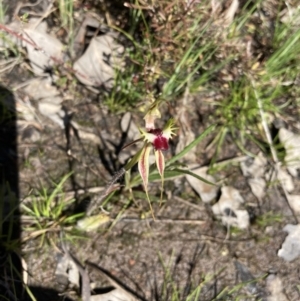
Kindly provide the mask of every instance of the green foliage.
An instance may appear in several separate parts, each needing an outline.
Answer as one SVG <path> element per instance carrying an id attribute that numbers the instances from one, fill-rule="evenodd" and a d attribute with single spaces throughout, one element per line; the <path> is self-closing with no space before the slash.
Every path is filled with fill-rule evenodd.
<path id="1" fill-rule="evenodd" d="M 128 64 L 123 72 L 117 72 L 115 80 L 115 86 L 110 94 L 106 97 L 105 102 L 111 111 L 116 112 L 131 109 L 138 104 L 154 97 L 163 102 L 167 100 L 172 101 L 182 94 L 188 85 L 191 91 L 196 92 L 222 67 L 225 62 L 220 62 L 209 68 L 207 66 L 213 58 L 217 48 L 216 41 L 208 37 L 211 24 L 211 20 L 203 20 L 203 16 L 194 11 L 190 15 L 186 13 L 181 2 L 174 1 L 171 6 L 168 1 L 157 2 L 158 9 L 165 19 L 169 18 L 170 25 L 166 25 L 164 21 L 157 16 L 151 16 L 144 10 L 131 8 L 128 32 L 117 28 L 113 27 L 128 39 L 128 43 L 126 56 Z M 172 23 L 175 28 L 169 28 Z M 157 26 L 162 31 L 156 31 Z M 180 29 L 186 28 L 185 33 Z"/>
<path id="2" fill-rule="evenodd" d="M 3 24 L 4 24 L 6 12 L 7 11 L 7 7 L 4 5 L 3 1 L 0 1 L 0 23 Z"/>
<path id="3" fill-rule="evenodd" d="M 202 276 L 200 283 L 196 284 L 191 284 L 187 295 L 184 295 L 185 291 L 184 289 L 179 287 L 172 275 L 172 262 L 165 263 L 160 256 L 161 263 L 163 267 L 164 271 L 164 280 L 161 289 L 161 300 L 182 301 L 180 300 L 192 301 L 201 300 L 203 299 L 213 301 L 221 300 L 225 301 L 232 300 L 232 301 L 245 300 L 246 297 L 248 301 L 249 300 L 254 300 L 258 299 L 254 296 L 252 297 L 246 293 L 248 286 L 255 283 L 265 278 L 268 275 L 264 275 L 256 279 L 250 281 L 242 282 L 236 285 L 227 286 L 217 293 L 216 297 L 212 299 L 207 299 L 202 291 L 206 291 L 207 287 L 211 287 L 216 278 L 224 272 L 226 272 L 225 268 L 220 268 L 220 270 L 213 274 L 207 274 Z"/>
<path id="4" fill-rule="evenodd" d="M 260 130 L 261 118 L 260 113 L 268 116 L 284 116 L 286 107 L 290 106 L 293 102 L 291 98 L 299 90 L 297 86 L 293 85 L 299 72 L 299 66 L 300 58 L 298 49 L 300 45 L 300 31 L 286 24 L 281 23 L 279 19 L 274 26 L 275 30 L 269 45 L 272 50 L 266 57 L 262 63 L 257 60 L 250 61 L 245 63 L 242 58 L 239 59 L 242 70 L 235 80 L 230 81 L 225 85 L 220 87 L 219 93 L 224 96 L 221 100 L 217 100 L 212 103 L 215 108 L 210 120 L 218 120 L 219 128 L 219 134 L 215 141 L 216 145 L 216 159 L 226 137 L 230 136 L 242 152 L 248 155 L 254 156 L 246 150 L 245 145 L 250 140 L 266 153 L 265 134 Z M 242 31 L 253 27 L 251 24 L 253 9 L 259 7 L 261 1 L 257 1 L 247 14 L 241 18 L 237 18 L 232 26 L 235 33 L 235 37 L 240 35 Z M 229 70 L 234 66 L 234 61 L 229 61 L 225 68 Z M 285 98 L 285 102 L 281 101 Z M 260 105 L 258 102 L 259 97 Z"/>
<path id="5" fill-rule="evenodd" d="M 83 213 L 69 215 L 68 211 L 73 203 L 74 203 L 75 199 L 70 199 L 66 201 L 63 191 L 63 186 L 68 179 L 70 175 L 70 174 L 64 176 L 61 181 L 57 184 L 54 183 L 55 187 L 53 191 L 49 192 L 44 186 L 37 196 L 32 196 L 31 201 L 26 204 L 22 203 L 21 207 L 24 216 L 28 217 L 29 225 L 25 227 L 25 231 L 31 232 L 34 237 L 38 236 L 42 237 L 41 241 L 43 242 L 47 233 L 53 231 L 60 231 L 60 227 L 74 225 L 79 218 L 83 216 Z"/>
<path id="6" fill-rule="evenodd" d="M 74 18 L 73 14 L 74 10 L 74 0 L 56 0 L 58 3 L 59 13 L 61 24 L 62 27 L 65 28 L 68 35 L 68 43 L 71 49 L 73 47 L 74 33 Z"/>
<path id="7" fill-rule="evenodd" d="M 220 32 L 220 23 L 208 15 L 210 1 L 200 1 L 202 5 L 194 5 L 191 11 L 185 9 L 186 1 L 150 1 L 155 6 L 155 10 L 139 8 L 141 1 L 128 1 L 137 3 L 129 11 L 128 29 L 115 28 L 127 39 L 125 58 L 128 62 L 124 69 L 116 71 L 114 88 L 104 96 L 103 102 L 112 113 L 124 112 L 134 109 L 146 114 L 144 105 L 153 100 L 158 106 L 168 101 L 180 106 L 179 98 L 187 91 L 191 97 L 196 97 L 209 106 L 209 116 L 206 121 L 211 125 L 191 143 L 165 163 L 164 181 L 189 174 L 201 181 L 213 184 L 184 168 L 180 160 L 209 135 L 214 134 L 214 139 L 211 144 L 215 151 L 215 155 L 211 162 L 213 167 L 229 136 L 243 153 L 253 156 L 246 147 L 248 141 L 254 142 L 261 149 L 267 153 L 267 143 L 261 127 L 261 114 L 274 117 L 284 116 L 286 107 L 296 105 L 299 100 L 299 87 L 298 83 L 300 60 L 300 30 L 291 24 L 283 24 L 278 18 L 274 25 L 274 31 L 265 46 L 271 50 L 253 56 L 248 60 L 239 46 L 244 43 L 243 38 L 248 35 L 262 37 L 265 32 L 253 21 L 263 1 L 247 1 L 239 10 L 232 24 Z M 83 214 L 68 214 L 69 210 L 74 203 L 74 199 L 66 200 L 63 190 L 64 185 L 70 175 L 66 175 L 55 187 L 52 191 L 44 187 L 28 202 L 20 204 L 24 219 L 24 229 L 29 238 L 41 236 L 42 243 L 48 233 L 60 231 L 61 227 L 73 226 Z M 61 25 L 68 34 L 68 41 L 71 45 L 74 35 L 74 0 L 57 0 Z M 164 264 L 165 276 L 161 296 L 162 300 L 180 301 L 183 293 L 176 285 L 171 273 L 170 264 Z M 134 198 L 145 199 L 145 194 L 132 188 L 143 183 L 140 175 L 131 175 L 129 170 L 126 174 L 126 191 L 130 191 L 132 199 L 127 198 L 124 206 L 116 215 L 115 223 L 133 202 Z M 224 288 L 213 300 L 241 300 L 247 298 L 241 290 L 250 282 Z M 220 272 L 213 275 L 205 275 L 200 283 L 195 284 L 185 300 L 200 300 L 203 287 L 215 279 Z M 256 223 L 262 227 L 283 221 L 280 215 L 270 212 L 256 219 Z M 13 219 L 13 210 L 5 216 L 1 207 L 0 233 L 2 234 L 4 222 L 10 221 L 8 235 L 12 233 Z M 161 177 L 154 163 L 149 170 L 149 181 L 160 181 Z M 68 75 L 59 79 L 56 84 L 64 89 L 69 89 Z M 141 150 L 134 157 L 127 167 L 131 169 L 138 161 Z M 10 51 L 17 55 L 16 47 L 12 44 L 4 54 L 8 57 Z M 0 23 L 5 14 L 2 2 L 0 2 Z M 105 199 L 102 205 L 106 206 L 111 200 L 112 194 Z M 0 121 L 11 112 L 1 112 Z M 232 233 L 237 233 L 239 229 L 231 228 Z M 153 195 L 153 201 L 162 200 Z M 209 99 L 210 93 L 217 96 Z M 11 43 L 6 36 L 6 44 Z"/>
<path id="8" fill-rule="evenodd" d="M 283 217 L 281 214 L 275 213 L 271 211 L 259 216 L 258 216 L 255 222 L 256 222 L 256 224 L 263 228 L 268 226 L 273 225 L 276 223 L 279 223 L 283 221 Z"/>

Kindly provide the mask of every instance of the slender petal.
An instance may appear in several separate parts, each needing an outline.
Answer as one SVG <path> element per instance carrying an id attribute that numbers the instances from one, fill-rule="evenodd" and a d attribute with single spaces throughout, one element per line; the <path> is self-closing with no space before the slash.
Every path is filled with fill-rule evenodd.
<path id="1" fill-rule="evenodd" d="M 152 146 L 150 142 L 145 142 L 144 146 L 142 149 L 142 150 L 138 163 L 138 167 L 141 177 L 143 181 L 145 191 L 146 195 L 150 208 L 150 209 L 153 219 L 155 219 L 154 214 L 148 192 L 148 187 L 149 167 L 149 156 Z"/>
<path id="2" fill-rule="evenodd" d="M 148 186 L 149 168 L 149 156 L 151 148 L 151 143 L 145 143 L 140 156 L 138 163 L 138 167 L 141 177 L 143 181 L 144 187 L 147 194 L 148 194 Z"/>
<path id="3" fill-rule="evenodd" d="M 156 163 L 157 167 L 158 170 L 161 177 L 161 187 L 160 204 L 161 204 L 163 196 L 164 184 L 164 175 L 165 163 L 164 156 L 161 150 L 155 150 Z"/>
<path id="4" fill-rule="evenodd" d="M 164 156 L 161 150 L 156 150 L 155 152 L 156 162 L 157 168 L 162 179 L 163 179 L 164 175 L 165 163 Z"/>

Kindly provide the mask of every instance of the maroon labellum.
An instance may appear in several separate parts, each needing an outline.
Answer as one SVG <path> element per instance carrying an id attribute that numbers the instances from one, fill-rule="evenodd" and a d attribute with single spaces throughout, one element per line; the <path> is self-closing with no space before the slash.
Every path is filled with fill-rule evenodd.
<path id="1" fill-rule="evenodd" d="M 156 136 L 153 141 L 152 144 L 155 150 L 160 150 L 164 151 L 169 149 L 169 145 L 168 140 L 167 138 L 163 136 L 163 131 L 160 129 L 150 129 L 148 132 Z"/>

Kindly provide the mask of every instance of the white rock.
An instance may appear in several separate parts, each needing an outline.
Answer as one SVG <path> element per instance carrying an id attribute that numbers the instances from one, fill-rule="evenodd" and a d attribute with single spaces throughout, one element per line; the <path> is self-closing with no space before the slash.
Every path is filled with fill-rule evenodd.
<path id="1" fill-rule="evenodd" d="M 123 115 L 121 122 L 121 127 L 122 131 L 127 133 L 127 137 L 131 140 L 133 141 L 141 137 L 140 131 L 139 130 L 135 123 L 132 119 L 132 117 L 131 113 L 128 112 Z"/>
<path id="2" fill-rule="evenodd" d="M 300 254 L 300 224 L 294 225 L 289 224 L 285 226 L 283 230 L 288 233 L 288 235 L 282 245 L 282 247 L 278 252 L 278 256 L 283 258 L 283 259 L 287 261 L 291 261 L 297 258 Z"/>
<path id="3" fill-rule="evenodd" d="M 284 289 L 282 283 L 281 279 L 277 276 L 270 274 L 267 278 L 266 284 L 267 282 L 267 288 L 271 294 L 271 295 L 267 297 L 267 301 L 288 301 L 288 300 L 283 292 Z"/>
<path id="4" fill-rule="evenodd" d="M 240 166 L 243 174 L 246 177 L 261 178 L 263 177 L 265 173 L 265 169 L 267 164 L 267 160 L 261 151 L 254 159 L 250 158 L 248 160 L 241 162 Z M 249 160 L 254 160 L 251 162 L 249 162 Z"/>
<path id="5" fill-rule="evenodd" d="M 286 151 L 285 161 L 287 166 L 287 168 L 290 174 L 295 177 L 298 177 L 298 170 L 300 170 L 300 135 L 295 134 L 292 132 L 282 127 L 279 131 L 279 138 L 281 142 L 284 146 Z"/>
<path id="6" fill-rule="evenodd" d="M 250 218 L 248 212 L 245 210 L 234 210 L 233 212 L 235 216 L 222 216 L 222 222 L 224 225 L 228 225 L 237 227 L 241 229 L 247 229 L 249 226 L 250 222 Z"/>
<path id="7" fill-rule="evenodd" d="M 245 229 L 249 226 L 250 222 L 250 218 L 248 212 L 245 210 L 240 209 L 241 204 L 245 202 L 238 190 L 230 186 L 226 186 L 221 189 L 221 196 L 218 202 L 212 206 L 212 210 L 215 215 L 221 219 L 223 224 L 228 226 L 235 226 L 241 229 Z"/>

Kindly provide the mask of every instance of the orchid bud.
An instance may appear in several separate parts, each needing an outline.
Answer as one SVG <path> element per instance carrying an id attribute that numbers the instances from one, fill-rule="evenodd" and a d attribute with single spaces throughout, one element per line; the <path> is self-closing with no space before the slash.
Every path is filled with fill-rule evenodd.
<path id="1" fill-rule="evenodd" d="M 155 127 L 155 121 L 156 119 L 161 117 L 160 110 L 159 112 L 158 105 L 154 105 L 147 113 L 144 118 L 145 122 L 145 128 L 148 130 L 154 129 Z"/>

